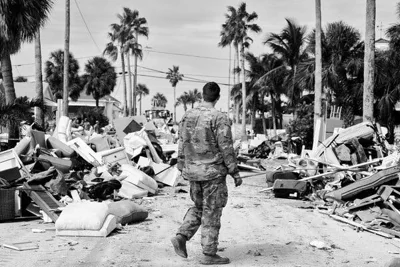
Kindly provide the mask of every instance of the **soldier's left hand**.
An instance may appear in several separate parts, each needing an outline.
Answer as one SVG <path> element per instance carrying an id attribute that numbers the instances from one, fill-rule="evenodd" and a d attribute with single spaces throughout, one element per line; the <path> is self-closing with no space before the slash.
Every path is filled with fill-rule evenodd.
<path id="1" fill-rule="evenodd" d="M 242 183 L 242 179 L 240 178 L 234 178 L 235 186 L 236 187 L 240 186 Z"/>

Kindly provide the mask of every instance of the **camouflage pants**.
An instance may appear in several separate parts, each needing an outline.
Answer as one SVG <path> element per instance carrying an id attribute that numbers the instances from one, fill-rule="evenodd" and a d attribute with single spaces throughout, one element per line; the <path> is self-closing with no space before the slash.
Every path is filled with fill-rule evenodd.
<path id="1" fill-rule="evenodd" d="M 201 225 L 202 226 L 201 233 L 201 243 L 204 254 L 214 255 L 217 252 L 219 232 L 221 225 L 220 221 L 223 208 L 227 205 L 228 193 L 226 182 L 226 177 L 208 181 L 190 182 L 190 194 L 191 198 L 194 203 L 193 207 L 189 208 L 184 218 L 184 222 L 178 230 L 177 234 L 180 234 L 186 236 L 188 240 L 193 237 Z"/>

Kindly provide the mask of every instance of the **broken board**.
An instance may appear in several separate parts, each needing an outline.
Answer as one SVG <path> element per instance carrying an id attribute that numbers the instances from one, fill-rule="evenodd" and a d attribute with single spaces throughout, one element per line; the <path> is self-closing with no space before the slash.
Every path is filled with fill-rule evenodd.
<path id="1" fill-rule="evenodd" d="M 7 248 L 19 251 L 29 250 L 38 249 L 39 247 L 38 245 L 29 241 L 27 242 L 21 242 L 15 243 L 3 244 L 2 246 L 5 248 Z"/>
<path id="2" fill-rule="evenodd" d="M 59 213 L 61 213 L 60 207 L 64 207 L 64 205 L 58 201 L 41 185 L 29 185 L 26 181 L 23 185 L 22 191 L 23 189 L 27 194 L 43 211 L 46 214 L 54 221 L 52 222 L 56 222 L 59 216 Z"/>

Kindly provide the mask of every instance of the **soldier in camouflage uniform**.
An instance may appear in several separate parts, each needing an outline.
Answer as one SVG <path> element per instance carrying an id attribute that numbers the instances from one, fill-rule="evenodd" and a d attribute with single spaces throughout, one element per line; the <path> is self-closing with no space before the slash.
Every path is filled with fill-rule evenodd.
<path id="1" fill-rule="evenodd" d="M 230 262 L 228 258 L 224 258 L 217 255 L 218 237 L 221 224 L 220 220 L 223 209 L 227 203 L 228 193 L 226 182 L 226 177 L 229 173 L 234 179 L 236 186 L 240 186 L 242 182 L 238 172 L 236 156 L 234 152 L 230 122 L 227 116 L 214 108 L 220 96 L 220 89 L 217 83 L 211 82 L 205 85 L 203 89 L 203 103 L 198 107 L 192 109 L 185 113 L 180 123 L 179 132 L 178 168 L 182 173 L 183 178 L 190 181 L 190 196 L 195 205 L 187 211 L 183 222 L 176 235 L 171 241 L 177 254 L 187 259 L 186 241 L 191 239 L 202 225 L 201 240 L 204 257 L 199 263 L 206 264 L 226 264 Z"/>

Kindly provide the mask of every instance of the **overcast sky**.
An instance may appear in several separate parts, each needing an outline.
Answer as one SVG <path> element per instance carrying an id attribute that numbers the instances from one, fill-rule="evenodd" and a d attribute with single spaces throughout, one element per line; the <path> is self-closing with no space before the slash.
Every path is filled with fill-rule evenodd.
<path id="1" fill-rule="evenodd" d="M 71 35 L 70 50 L 80 63 L 81 71 L 89 58 L 101 54 L 107 42 L 107 34 L 110 24 L 118 22 L 116 16 L 125 7 L 138 10 L 141 17 L 146 17 L 150 32 L 148 40 L 142 36 L 139 40 L 145 50 L 143 60 L 139 62 L 139 66 L 165 72 L 174 65 L 180 66 L 180 71 L 189 80 L 197 79 L 207 81 L 214 81 L 224 84 L 228 83 L 229 48 L 221 48 L 217 46 L 220 39 L 219 34 L 228 5 L 238 6 L 240 2 L 224 0 L 138 0 L 134 1 L 122 0 L 71 0 Z M 258 55 L 269 51 L 262 43 L 268 33 L 273 32 L 278 33 L 285 25 L 285 18 L 294 18 L 299 24 L 306 25 L 310 32 L 315 24 L 315 0 L 246 0 L 248 12 L 256 11 L 259 17 L 256 23 L 262 27 L 262 33 L 249 35 L 255 40 L 249 51 Z M 358 29 L 363 37 L 365 30 L 365 18 L 366 0 L 322 0 L 322 24 L 341 20 Z M 51 51 L 64 48 L 64 9 L 65 1 L 57 0 L 54 5 L 49 19 L 41 33 L 43 63 L 47 60 Z M 138 76 L 138 82 L 146 84 L 151 94 L 143 99 L 143 110 L 151 108 L 150 100 L 155 93 L 162 92 L 168 99 L 167 108 L 173 111 L 173 89 L 164 74 L 139 67 L 138 71 L 139 75 L 155 76 L 161 78 Z M 34 80 L 34 48 L 32 44 L 25 44 L 19 53 L 12 57 L 14 77 L 22 75 Z M 377 0 L 376 33 L 378 39 L 381 35 L 380 27 L 382 24 L 383 31 L 392 24 L 400 21 L 396 14 L 396 0 Z M 186 91 L 196 88 L 201 90 L 204 83 L 182 81 L 177 86 L 177 97 Z M 222 92 L 221 99 L 217 106 L 218 109 L 227 110 L 227 86 L 221 85 Z M 120 100 L 123 92 L 122 83 L 119 79 L 113 95 Z M 76 5 L 78 4 L 94 40 L 92 40 Z M 178 119 L 182 116 L 183 108 L 177 107 Z M 120 65 L 117 61 L 114 65 L 120 72 Z M 175 54 L 184 54 L 193 56 L 183 56 Z"/>

